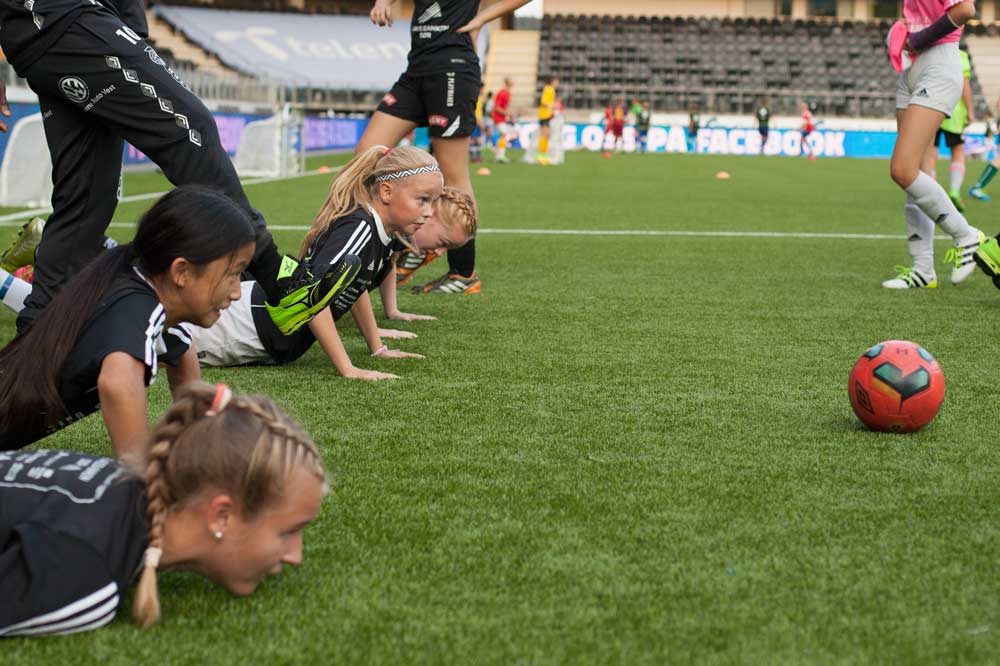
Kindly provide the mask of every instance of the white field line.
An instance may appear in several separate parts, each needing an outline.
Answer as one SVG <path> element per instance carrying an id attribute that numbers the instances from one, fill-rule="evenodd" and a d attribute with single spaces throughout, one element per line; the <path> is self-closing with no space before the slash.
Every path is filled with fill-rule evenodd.
<path id="1" fill-rule="evenodd" d="M 620 237 L 686 237 L 741 238 L 811 239 L 860 240 L 906 240 L 906 235 L 841 233 L 780 232 L 758 231 L 705 231 L 683 230 L 596 230 L 574 229 L 501 229 L 481 228 L 477 233 L 486 234 Z M 0 227 L 19 227 L 22 221 L 37 215 L 44 215 L 52 212 L 52 207 L 42 207 L 0 216 Z M 313 170 L 293 176 L 249 179 L 242 182 L 245 187 L 260 184 L 334 173 L 343 167 L 333 167 L 326 171 Z M 167 192 L 153 192 L 123 197 L 120 203 L 157 199 Z M 310 227 L 306 225 L 268 225 L 269 229 L 276 231 L 307 231 Z M 111 223 L 111 228 L 135 228 L 133 223 Z M 937 236 L 935 240 L 950 240 L 945 236 Z"/>
<path id="2" fill-rule="evenodd" d="M 531 229 L 497 229 L 485 228 L 478 230 L 477 234 L 563 236 L 618 237 L 685 237 L 807 239 L 860 240 L 906 240 L 906 235 L 876 234 L 832 233 L 741 231 L 698 231 L 676 230 L 597 230 Z M 275 231 L 309 231 L 310 225 L 275 225 L 267 224 L 268 229 Z M 109 228 L 135 228 L 135 223 L 111 223 Z M 4 221 L 0 217 L 0 227 L 18 226 L 20 224 Z M 952 240 L 947 236 L 935 236 L 936 241 Z"/>
<path id="3" fill-rule="evenodd" d="M 0 215 L 0 227 L 20 226 L 21 221 L 37 216 L 51 213 L 53 209 L 49 206 L 31 209 L 27 209 L 4 215 Z M 267 183 L 303 178 L 318 175 L 326 175 L 338 172 L 342 167 L 338 166 L 322 172 L 318 170 L 307 171 L 293 176 L 258 178 L 253 178 L 242 181 L 244 187 Z M 118 203 L 127 203 L 161 198 L 167 192 L 153 192 L 122 197 Z M 111 227 L 134 227 L 130 224 L 112 224 Z"/>

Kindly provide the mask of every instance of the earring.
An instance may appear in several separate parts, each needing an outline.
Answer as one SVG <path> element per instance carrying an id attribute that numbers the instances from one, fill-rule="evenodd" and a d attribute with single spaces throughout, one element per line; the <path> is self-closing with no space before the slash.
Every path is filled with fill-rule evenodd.
<path id="1" fill-rule="evenodd" d="M 217 531 L 213 533 L 216 540 L 221 540 L 223 536 L 223 532 L 221 531 Z"/>

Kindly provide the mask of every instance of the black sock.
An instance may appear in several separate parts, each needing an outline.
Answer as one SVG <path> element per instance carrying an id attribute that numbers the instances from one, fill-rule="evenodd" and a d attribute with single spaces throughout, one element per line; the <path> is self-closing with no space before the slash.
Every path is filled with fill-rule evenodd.
<path id="1" fill-rule="evenodd" d="M 449 273 L 456 274 L 466 277 L 471 277 L 475 272 L 475 241 L 473 238 L 463 247 L 448 251 Z"/>
<path id="2" fill-rule="evenodd" d="M 279 251 L 269 231 L 264 227 L 258 227 L 257 240 L 254 256 L 247 270 L 251 274 L 264 291 L 268 302 L 273 305 L 279 302 L 282 294 L 277 284 L 277 279 L 283 257 Z"/>

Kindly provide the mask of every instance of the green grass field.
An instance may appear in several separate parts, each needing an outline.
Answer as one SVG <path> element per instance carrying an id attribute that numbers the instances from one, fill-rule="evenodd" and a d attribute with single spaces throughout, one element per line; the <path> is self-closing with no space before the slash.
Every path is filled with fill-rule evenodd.
<path id="1" fill-rule="evenodd" d="M 109 628 L 74 637 L 4 641 L 0 647 L 2 664 L 665 664 L 995 663 L 1000 650 L 1000 568 L 997 513 L 1000 295 L 981 274 L 954 288 L 940 263 L 941 289 L 898 293 L 878 286 L 907 260 L 901 201 L 885 162 L 694 156 L 571 154 L 563 167 L 494 165 L 491 177 L 473 177 L 482 210 L 478 265 L 485 289 L 480 296 L 400 297 L 403 309 L 440 316 L 440 321 L 407 325 L 421 336 L 399 346 L 428 355 L 425 361 L 374 361 L 350 323 L 341 327 L 356 364 L 402 374 L 401 381 L 373 383 L 341 380 L 318 348 L 290 367 L 206 370 L 208 380 L 225 380 L 241 391 L 271 394 L 303 422 L 322 448 L 335 481 L 318 522 L 306 531 L 305 564 L 268 581 L 251 597 L 237 600 L 190 573 L 161 574 L 162 623 L 146 633 L 132 628 L 125 610 Z M 847 397 L 847 377 L 856 358 L 875 342 L 892 338 L 916 340 L 937 356 L 949 385 L 938 420 L 915 436 L 877 435 L 858 426 Z M 325 196 L 328 175 L 248 186 L 250 199 L 274 226 L 308 225 Z M 640 231 L 894 235 L 893 240 L 786 236 L 499 234 L 503 230 Z M 45 446 L 111 453 L 98 416 L 45 440 Z M 970 203 L 970 221 L 992 234 L 1000 230 L 1000 204 Z M 125 194 L 162 189 L 158 175 L 129 176 Z M 115 222 L 131 222 L 150 202 L 121 205 Z M 152 389 L 154 415 L 166 408 L 168 396 L 164 381 Z M 284 250 L 295 251 L 303 231 L 275 232 Z M 1 340 L 13 336 L 13 316 L 0 313 Z M 444 269 L 436 263 L 422 272 L 428 280 Z M 721 168 L 733 173 L 729 182 L 713 178 Z M 935 244 L 939 262 L 948 244 Z"/>

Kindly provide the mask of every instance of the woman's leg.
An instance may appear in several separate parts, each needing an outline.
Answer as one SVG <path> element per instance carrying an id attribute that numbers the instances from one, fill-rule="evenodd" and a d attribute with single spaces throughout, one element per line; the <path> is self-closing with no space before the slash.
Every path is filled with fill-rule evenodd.
<path id="1" fill-rule="evenodd" d="M 468 165 L 468 138 L 454 138 L 432 137 L 432 144 L 444 178 L 445 185 L 460 189 L 474 196 Z M 474 239 L 462 247 L 448 252 L 449 274 L 463 277 L 463 285 L 457 285 L 448 290 L 456 293 L 478 293 L 480 287 L 479 280 L 475 273 L 475 241 Z"/>
<path id="2" fill-rule="evenodd" d="M 939 227 L 953 238 L 957 253 L 952 278 L 953 283 L 961 282 L 970 275 L 974 267 L 971 256 L 980 241 L 980 231 L 970 225 L 935 179 L 921 170 L 924 158 L 945 115 L 933 109 L 911 104 L 907 109 L 897 111 L 898 134 L 890 165 L 891 177 L 896 184 L 908 194 L 907 204 L 915 206 Z"/>
<path id="3" fill-rule="evenodd" d="M 416 128 L 416 122 L 396 117 L 380 111 L 376 111 L 371 118 L 355 150 L 355 155 L 374 145 L 383 145 L 390 148 L 394 147 L 405 137 Z"/>

